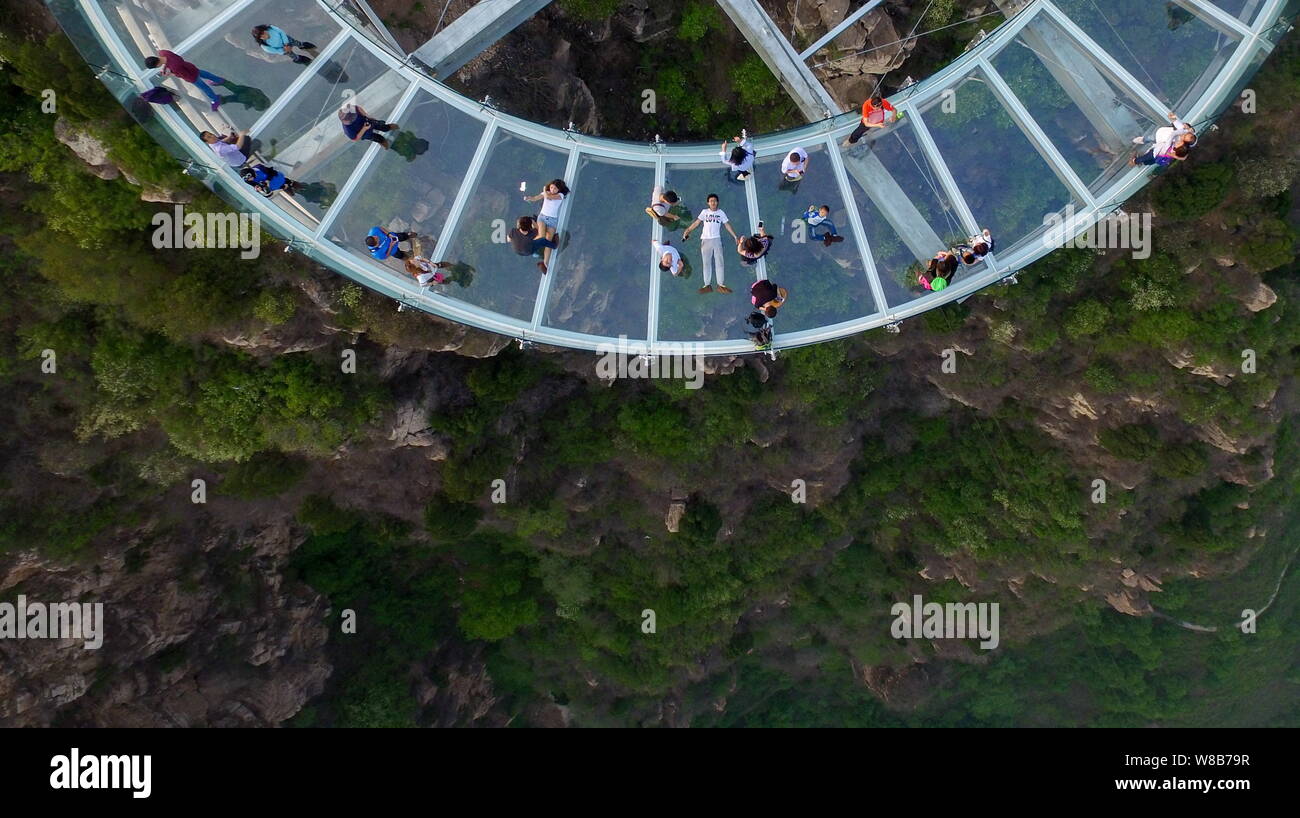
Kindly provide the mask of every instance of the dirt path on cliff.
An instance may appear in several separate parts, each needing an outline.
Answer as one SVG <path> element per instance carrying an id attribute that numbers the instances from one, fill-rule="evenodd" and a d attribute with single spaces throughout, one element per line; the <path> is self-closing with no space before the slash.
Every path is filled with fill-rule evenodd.
<path id="1" fill-rule="evenodd" d="M 1255 613 L 1256 619 L 1262 616 L 1274 603 L 1280 591 L 1286 576 L 1295 560 L 1296 555 L 1300 553 L 1298 548 L 1287 561 L 1279 575 L 1272 593 L 1266 604 Z M 1203 626 L 1181 620 L 1164 613 L 1153 607 L 1152 610 L 1154 615 L 1159 618 L 1173 623 L 1188 630 L 1205 633 L 1213 633 L 1219 630 L 1218 626 Z"/>

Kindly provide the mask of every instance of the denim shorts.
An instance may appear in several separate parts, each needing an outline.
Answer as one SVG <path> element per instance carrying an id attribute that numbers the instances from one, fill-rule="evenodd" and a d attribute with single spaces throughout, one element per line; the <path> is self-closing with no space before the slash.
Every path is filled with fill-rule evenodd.
<path id="1" fill-rule="evenodd" d="M 553 229 L 558 229 L 558 217 L 555 216 L 539 215 L 538 220 L 540 222 L 544 225 Z"/>

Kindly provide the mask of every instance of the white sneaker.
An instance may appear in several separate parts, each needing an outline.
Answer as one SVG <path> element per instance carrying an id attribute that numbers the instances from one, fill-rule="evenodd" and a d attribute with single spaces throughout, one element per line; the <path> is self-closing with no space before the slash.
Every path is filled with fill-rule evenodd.
<path id="1" fill-rule="evenodd" d="M 1145 144 L 1145 137 L 1141 136 L 1133 138 L 1132 143 L 1136 145 L 1141 145 Z"/>

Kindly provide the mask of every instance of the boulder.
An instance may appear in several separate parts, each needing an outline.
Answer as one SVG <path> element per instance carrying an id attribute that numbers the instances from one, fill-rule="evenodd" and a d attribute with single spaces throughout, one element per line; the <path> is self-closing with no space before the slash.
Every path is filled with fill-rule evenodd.
<path id="1" fill-rule="evenodd" d="M 1126 589 L 1118 593 L 1106 594 L 1105 599 L 1112 608 L 1121 613 L 1132 616 L 1144 616 L 1151 613 L 1152 609 L 1149 602 L 1135 589 Z"/>
<path id="2" fill-rule="evenodd" d="M 1263 282 L 1259 282 L 1254 290 L 1247 296 L 1243 302 L 1247 309 L 1253 312 L 1258 312 L 1272 306 L 1278 299 L 1276 292 Z"/>
<path id="3" fill-rule="evenodd" d="M 665 522 L 667 530 L 671 533 L 677 533 L 679 530 L 680 523 L 686 512 L 686 505 L 684 501 L 673 500 L 670 504 L 665 517 Z"/>

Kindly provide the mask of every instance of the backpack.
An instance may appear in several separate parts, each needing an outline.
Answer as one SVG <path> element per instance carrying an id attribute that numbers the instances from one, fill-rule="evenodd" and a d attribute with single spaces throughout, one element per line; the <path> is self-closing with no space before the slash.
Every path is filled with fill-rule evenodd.
<path id="1" fill-rule="evenodd" d="M 751 303 L 756 306 L 760 307 L 778 297 L 778 289 L 770 280 L 764 279 L 760 279 L 751 286 Z"/>
<path id="2" fill-rule="evenodd" d="M 171 91 L 162 87 L 154 87 L 147 91 L 143 92 L 139 95 L 140 99 L 152 104 L 165 105 L 171 104 L 175 102 L 178 97 Z"/>

